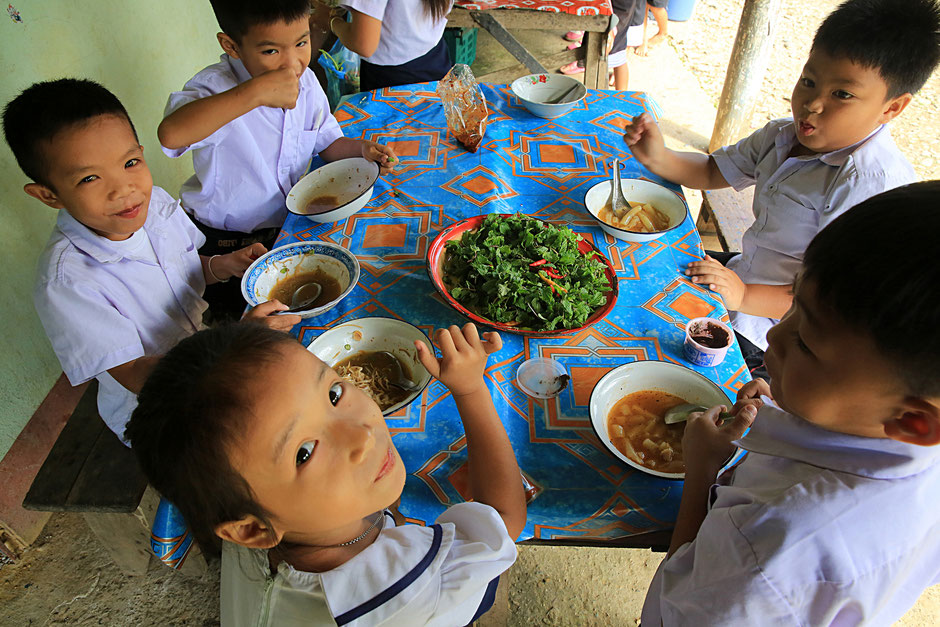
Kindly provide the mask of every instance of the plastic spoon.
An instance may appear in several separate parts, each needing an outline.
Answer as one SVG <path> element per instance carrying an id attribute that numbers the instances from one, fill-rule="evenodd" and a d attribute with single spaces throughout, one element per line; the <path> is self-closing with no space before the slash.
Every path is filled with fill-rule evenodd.
<path id="1" fill-rule="evenodd" d="M 296 289 L 291 298 L 290 309 L 287 310 L 287 314 L 305 310 L 319 297 L 322 292 L 322 286 L 316 282 L 310 282 L 302 285 Z"/>
<path id="2" fill-rule="evenodd" d="M 620 177 L 621 162 L 619 158 L 615 158 L 612 165 L 613 171 L 612 177 L 611 196 L 610 201 L 612 214 L 618 218 L 622 218 L 625 213 L 631 209 L 630 205 L 623 195 Z"/>
<path id="3" fill-rule="evenodd" d="M 686 421 L 691 413 L 706 411 L 708 408 L 699 405 L 691 404 L 680 404 L 668 410 L 665 414 L 664 419 L 666 424 L 673 424 Z M 728 412 L 719 412 L 719 418 L 723 420 L 731 419 L 735 416 Z"/>

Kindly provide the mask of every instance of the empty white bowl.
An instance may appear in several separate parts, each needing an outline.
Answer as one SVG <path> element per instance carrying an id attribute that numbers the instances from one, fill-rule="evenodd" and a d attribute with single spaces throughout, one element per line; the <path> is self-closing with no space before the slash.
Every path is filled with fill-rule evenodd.
<path id="1" fill-rule="evenodd" d="M 359 280 L 360 268 L 357 258 L 350 251 L 338 245 L 326 242 L 301 242 L 277 248 L 261 256 L 250 266 L 242 277 L 241 288 L 243 297 L 249 305 L 253 307 L 269 300 L 271 292 L 279 280 L 296 273 L 310 272 L 319 268 L 338 281 L 341 290 L 339 296 L 324 305 L 296 313 L 303 318 L 313 317 L 330 310 L 351 292 Z"/>
<path id="2" fill-rule="evenodd" d="M 563 74 L 533 74 L 516 79 L 510 86 L 512 92 L 522 102 L 523 106 L 535 116 L 543 118 L 556 118 L 566 114 L 576 106 L 587 95 L 587 88 L 579 81 Z M 568 93 L 563 102 L 555 104 L 553 102 Z"/>
<path id="3" fill-rule="evenodd" d="M 604 231 L 619 240 L 642 243 L 649 242 L 678 227 L 684 222 L 689 212 L 687 204 L 681 195 L 661 185 L 642 179 L 631 179 L 621 178 L 621 186 L 625 200 L 649 204 L 665 214 L 669 219 L 669 227 L 663 230 L 650 233 L 635 232 L 609 225 L 598 217 L 600 210 L 610 201 L 611 181 L 607 180 L 597 183 L 586 192 L 584 203 L 587 209 Z"/>
<path id="4" fill-rule="evenodd" d="M 403 400 L 385 410 L 382 415 L 388 415 L 413 402 L 421 393 L 431 380 L 431 376 L 418 359 L 414 341 L 422 341 L 433 354 L 433 349 L 426 335 L 415 326 L 397 319 L 378 317 L 368 317 L 354 320 L 332 327 L 313 340 L 307 347 L 315 356 L 331 367 L 351 356 L 364 351 L 387 351 L 396 356 L 406 369 L 405 374 L 420 387 Z"/>
<path id="5" fill-rule="evenodd" d="M 292 213 L 305 216 L 316 223 L 330 223 L 344 220 L 363 208 L 372 197 L 373 187 L 379 175 L 379 166 L 374 162 L 360 157 L 344 159 L 328 163 L 306 175 L 293 186 L 286 199 L 287 209 Z M 335 199 L 337 208 L 317 214 L 309 214 L 307 208 L 310 202 L 319 198 Z"/>
<path id="6" fill-rule="evenodd" d="M 625 463 L 648 474 L 670 479 L 682 479 L 685 473 L 665 473 L 648 468 L 631 460 L 617 449 L 610 440 L 608 429 L 608 415 L 615 404 L 627 395 L 644 390 L 657 390 L 683 398 L 689 403 L 710 407 L 723 404 L 730 408 L 733 404 L 716 384 L 699 373 L 679 365 L 658 361 L 637 361 L 622 365 L 610 371 L 597 382 L 590 397 L 589 410 L 592 426 L 598 437 L 612 454 Z"/>

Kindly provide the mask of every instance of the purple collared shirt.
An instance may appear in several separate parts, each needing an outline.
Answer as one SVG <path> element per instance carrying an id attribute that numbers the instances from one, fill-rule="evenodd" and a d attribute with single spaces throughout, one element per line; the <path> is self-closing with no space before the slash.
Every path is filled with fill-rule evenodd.
<path id="1" fill-rule="evenodd" d="M 300 79 L 298 100 L 294 109 L 258 107 L 230 122 L 205 139 L 182 149 L 162 149 L 169 157 L 179 157 L 192 149 L 195 174 L 184 183 L 180 191 L 180 199 L 184 208 L 202 223 L 217 229 L 249 233 L 266 227 L 281 227 L 286 217 L 286 197 L 292 187 L 305 173 L 312 156 L 322 151 L 343 135 L 342 131 L 331 113 L 327 99 L 312 71 L 306 69 Z M 202 70 L 186 83 L 183 90 L 170 94 L 165 110 L 166 116 L 190 102 L 227 91 L 252 78 L 240 61 L 223 54 L 219 62 Z"/>
<path id="2" fill-rule="evenodd" d="M 104 422 L 123 440 L 124 427 L 136 403 L 136 396 L 114 380 L 107 370 L 143 356 L 162 355 L 182 339 L 202 328 L 202 315 L 208 304 L 201 298 L 206 284 L 197 250 L 206 240 L 176 201 L 156 185 L 153 189 L 145 225 L 125 242 L 113 242 L 94 233 L 63 210 L 40 258 L 34 294 L 35 306 L 47 335 L 70 383 L 77 385 L 96 377 L 99 381 L 98 408 Z"/>
<path id="3" fill-rule="evenodd" d="M 742 238 L 742 254 L 727 264 L 747 284 L 789 285 L 800 268 L 806 248 L 815 235 L 830 222 L 848 209 L 874 195 L 917 180 L 913 168 L 894 143 L 887 126 L 882 125 L 858 144 L 828 153 L 797 157 L 787 157 L 797 140 L 792 119 L 775 120 L 736 144 L 718 149 L 712 155 L 724 178 L 737 191 L 755 184 L 753 208 L 755 221 Z M 763 350 L 767 348 L 766 333 L 778 320 L 732 312 L 731 317 L 734 328 Z"/>
<path id="4" fill-rule="evenodd" d="M 760 411 L 749 433 L 737 444 L 749 452 L 743 462 L 721 476 L 712 490 L 712 503 L 694 541 L 683 545 L 661 564 L 651 584 L 643 610 L 642 624 L 662 625 L 889 625 L 903 615 L 916 601 L 925 588 L 940 582 L 940 446 L 924 447 L 891 440 L 860 437 L 828 431 L 785 412 L 768 402 Z"/>

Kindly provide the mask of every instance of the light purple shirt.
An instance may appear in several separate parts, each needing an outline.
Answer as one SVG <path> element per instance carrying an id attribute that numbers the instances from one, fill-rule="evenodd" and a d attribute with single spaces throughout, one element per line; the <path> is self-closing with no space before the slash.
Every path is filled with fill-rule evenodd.
<path id="1" fill-rule="evenodd" d="M 924 447 L 896 441 L 847 435 L 825 430 L 768 404 L 761 409 L 749 433 L 738 444 L 749 453 L 736 468 L 723 474 L 712 488 L 710 509 L 694 541 L 683 545 L 660 565 L 648 592 L 642 615 L 643 625 L 719 625 L 890 625 L 907 611 L 926 588 L 940 581 L 940 446 Z"/>
<path id="2" fill-rule="evenodd" d="M 883 125 L 858 144 L 828 153 L 796 157 L 787 157 L 797 141 L 792 118 L 770 121 L 766 126 L 734 145 L 718 149 L 712 155 L 724 178 L 737 191 L 755 184 L 753 208 L 755 221 L 742 238 L 742 254 L 729 262 L 728 266 L 747 284 L 789 285 L 801 266 L 805 250 L 816 233 L 841 214 L 855 205 L 879 193 L 917 180 L 913 168 L 894 143 L 887 126 Z M 731 319 L 735 329 L 764 351 L 767 347 L 766 333 L 778 320 L 732 312 Z"/>
<path id="3" fill-rule="evenodd" d="M 392 66 L 404 64 L 426 54 L 437 45 L 443 35 L 447 20 L 446 16 L 438 19 L 432 18 L 426 10 L 426 6 L 423 0 L 340 0 L 341 6 L 358 11 L 381 22 L 380 40 L 375 52 L 365 60 L 376 65 Z"/>
<path id="4" fill-rule="evenodd" d="M 146 223 L 132 237 L 135 241 L 113 242 L 93 232 L 65 211 L 59 211 L 56 225 L 40 258 L 34 300 L 42 324 L 65 373 L 73 386 L 95 377 L 99 380 L 98 407 L 104 422 L 123 440 L 124 427 L 136 403 L 136 396 L 114 380 L 107 370 L 141 357 L 163 354 L 184 338 L 202 328 L 202 315 L 208 304 L 201 298 L 206 284 L 197 250 L 206 240 L 176 201 L 159 187 L 153 187 Z"/>
<path id="5" fill-rule="evenodd" d="M 266 227 L 281 227 L 286 217 L 286 197 L 292 187 L 305 173 L 311 158 L 342 136 L 342 131 L 330 111 L 328 100 L 313 73 L 307 68 L 301 76 L 297 103 L 293 109 L 258 107 L 227 124 L 205 139 L 182 149 L 162 149 L 169 157 L 179 157 L 192 149 L 195 174 L 183 184 L 179 194 L 182 206 L 202 223 L 217 229 L 249 233 Z M 165 110 L 167 116 L 187 103 L 227 91 L 252 78 L 240 61 L 223 54 L 219 62 L 202 70 L 186 83 L 183 90 L 170 94 Z"/>

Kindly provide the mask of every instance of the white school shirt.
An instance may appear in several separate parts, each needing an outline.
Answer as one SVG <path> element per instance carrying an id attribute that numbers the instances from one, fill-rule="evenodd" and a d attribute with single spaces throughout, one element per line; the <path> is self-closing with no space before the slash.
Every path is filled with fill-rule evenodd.
<path id="1" fill-rule="evenodd" d="M 817 232 L 842 213 L 871 196 L 917 180 L 913 168 L 894 143 L 887 126 L 882 125 L 858 144 L 828 153 L 796 157 L 786 156 L 798 142 L 792 119 L 779 119 L 772 122 L 736 144 L 718 149 L 711 154 L 726 181 L 737 191 L 755 184 L 753 208 L 755 221 L 742 238 L 742 253 L 727 264 L 746 284 L 790 285 L 802 264 L 805 250 Z M 767 349 L 766 333 L 778 320 L 731 311 L 733 328 L 763 350 Z"/>
<path id="2" fill-rule="evenodd" d="M 182 205 L 202 223 L 221 230 L 250 233 L 263 228 L 280 227 L 286 218 L 286 197 L 292 187 L 305 173 L 311 157 L 325 149 L 344 134 L 330 111 L 329 103 L 314 74 L 307 68 L 301 77 L 297 102 L 293 109 L 258 107 L 227 124 L 205 139 L 182 149 L 162 149 L 169 157 L 178 157 L 192 150 L 195 174 L 183 184 L 179 194 Z M 219 63 L 204 68 L 185 84 L 183 90 L 170 94 L 165 110 L 165 117 L 190 102 L 227 91 L 252 78 L 241 61 L 222 54 Z"/>
<path id="3" fill-rule="evenodd" d="M 891 625 L 915 603 L 925 588 L 940 582 L 940 446 L 923 447 L 887 439 L 875 439 L 830 432 L 783 411 L 766 399 L 747 435 L 737 444 L 749 452 L 741 464 L 723 474 L 712 488 L 710 509 L 694 541 L 683 545 L 660 565 L 648 592 L 641 619 L 644 625 L 726 625 Z"/>
<path id="4" fill-rule="evenodd" d="M 223 542 L 221 590 L 221 623 L 223 627 L 292 627 L 335 624 L 359 627 L 377 625 L 423 625 L 451 627 L 467 625 L 480 606 L 488 584 L 509 568 L 516 559 L 516 548 L 497 512 L 491 506 L 470 502 L 449 507 L 431 526 L 407 525 L 396 527 L 392 516 L 387 511 L 378 538 L 359 554 L 337 568 L 321 573 L 300 572 L 284 562 L 279 563 L 277 573 L 272 576 L 266 551 L 255 550 Z"/>
<path id="5" fill-rule="evenodd" d="M 433 18 L 426 12 L 423 0 L 341 0 L 340 5 L 348 9 L 353 9 L 382 22 L 379 43 L 374 53 L 369 57 L 364 57 L 366 61 L 377 65 L 392 66 L 401 65 L 427 54 L 440 41 L 447 23 L 446 12 L 444 17 L 437 19 Z M 447 13 L 454 6 L 452 1 Z"/>
<path id="6" fill-rule="evenodd" d="M 124 428 L 136 404 L 136 396 L 117 382 L 107 370 L 141 357 L 164 354 L 180 340 L 202 328 L 202 315 L 208 304 L 201 298 L 206 284 L 197 250 L 206 240 L 176 201 L 160 188 L 154 185 L 144 226 L 125 241 L 114 242 L 96 234 L 63 210 L 59 212 L 56 225 L 40 257 L 34 299 L 39 317 L 65 374 L 73 386 L 95 378 L 99 379 L 98 410 L 105 423 L 124 441 Z"/>

